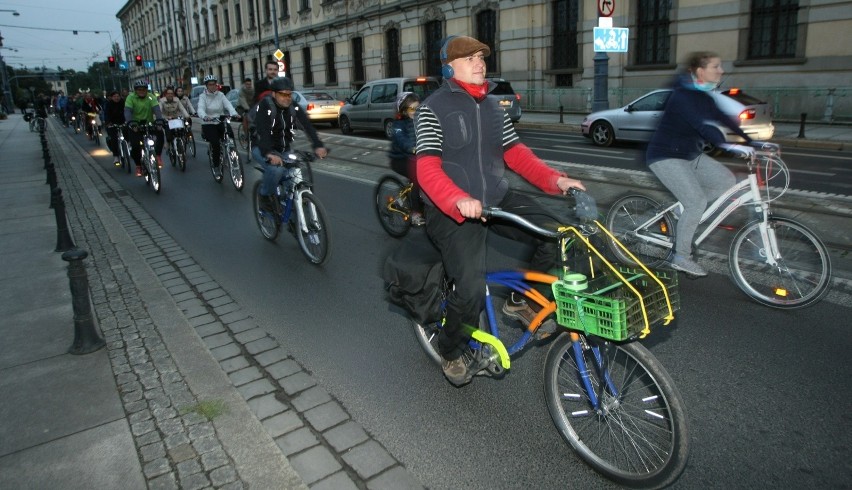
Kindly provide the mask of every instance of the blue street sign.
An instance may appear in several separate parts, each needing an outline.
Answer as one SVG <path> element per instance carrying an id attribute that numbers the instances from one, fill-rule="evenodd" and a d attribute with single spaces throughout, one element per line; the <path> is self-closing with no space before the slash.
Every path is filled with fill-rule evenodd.
<path id="1" fill-rule="evenodd" d="M 128 70 L 129 68 L 129 63 L 126 61 L 119 61 L 118 64 L 118 68 L 121 70 Z"/>
<path id="2" fill-rule="evenodd" d="M 594 52 L 627 52 L 628 48 L 629 28 L 607 28 L 595 27 L 593 32 L 594 42 Z"/>
<path id="3" fill-rule="evenodd" d="M 144 68 L 153 69 L 155 66 L 155 61 L 153 60 L 144 60 L 143 63 Z"/>

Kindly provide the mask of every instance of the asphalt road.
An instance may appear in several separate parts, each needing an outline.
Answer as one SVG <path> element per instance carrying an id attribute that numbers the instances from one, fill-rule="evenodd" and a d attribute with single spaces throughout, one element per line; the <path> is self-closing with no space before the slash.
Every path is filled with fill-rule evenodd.
<path id="1" fill-rule="evenodd" d="M 556 433 L 545 406 L 542 382 L 546 346 L 529 348 L 514 360 L 512 371 L 502 380 L 479 378 L 463 389 L 452 388 L 420 350 L 402 312 L 386 303 L 378 270 L 384 256 L 397 243 L 382 232 L 371 206 L 374 177 L 354 171 L 315 170 L 316 192 L 330 214 L 333 237 L 331 259 L 322 267 L 312 266 L 303 258 L 293 237 L 284 233 L 275 244 L 263 240 L 251 217 L 249 192 L 258 172 L 249 171 L 245 191 L 239 194 L 226 182 L 215 184 L 207 168 L 204 144 L 185 174 L 164 168 L 163 193 L 155 196 L 140 180 L 115 170 L 114 176 L 167 231 L 269 332 L 294 354 L 353 416 L 431 489 L 614 487 L 580 462 Z M 852 365 L 846 360 L 852 343 L 852 329 L 848 328 L 849 307 L 827 301 L 801 311 L 776 311 L 750 302 L 724 275 L 715 273 L 702 280 L 681 280 L 682 309 L 674 326 L 657 328 L 646 343 L 672 375 L 684 398 L 690 418 L 691 460 L 675 488 L 841 488 L 852 482 L 850 419 Z M 495 240 L 491 261 L 496 268 L 517 263 L 524 251 Z M 111 159 L 100 149 L 95 157 L 101 166 L 112 167 Z M 84 147 L 91 145 L 81 137 L 77 141 Z"/>

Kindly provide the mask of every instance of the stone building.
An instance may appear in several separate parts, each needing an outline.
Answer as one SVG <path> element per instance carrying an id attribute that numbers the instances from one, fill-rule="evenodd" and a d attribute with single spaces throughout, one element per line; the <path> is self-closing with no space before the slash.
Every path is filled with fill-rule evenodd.
<path id="1" fill-rule="evenodd" d="M 587 109 L 595 77 L 594 27 L 599 25 L 599 8 L 612 11 L 612 25 L 629 28 L 629 47 L 627 53 L 608 53 L 601 73 L 607 73 L 608 97 L 613 105 L 667 83 L 686 53 L 704 49 L 719 52 L 729 73 L 724 83 L 744 87 L 786 106 L 787 112 L 824 110 L 830 94 L 833 111 L 852 116 L 852 26 L 852 1 L 842 0 L 553 0 L 446 0 L 129 0 L 118 13 L 129 61 L 139 54 L 154 64 L 152 68 L 131 66 L 131 78 L 149 78 L 156 88 L 171 83 L 191 84 L 190 80 L 213 72 L 223 84 L 238 86 L 245 77 L 260 78 L 264 63 L 279 47 L 297 87 L 321 89 L 345 98 L 368 80 L 403 75 L 440 75 L 440 43 L 449 33 L 475 36 L 493 48 L 487 62 L 490 75 L 506 78 L 524 97 L 527 109 L 553 110 L 558 104 L 580 112 Z"/>

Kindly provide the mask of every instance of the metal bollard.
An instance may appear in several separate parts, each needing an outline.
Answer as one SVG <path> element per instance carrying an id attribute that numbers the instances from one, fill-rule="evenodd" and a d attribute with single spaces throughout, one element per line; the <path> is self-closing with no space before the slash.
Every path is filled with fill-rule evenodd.
<path id="1" fill-rule="evenodd" d="M 54 166 L 52 162 L 48 162 L 46 166 L 47 178 L 46 183 L 50 185 L 51 193 L 57 188 L 57 179 Z M 51 204 L 51 208 L 53 207 Z"/>
<path id="2" fill-rule="evenodd" d="M 57 244 L 54 252 L 65 252 L 75 248 L 69 232 L 65 210 L 65 206 L 61 188 L 57 187 L 51 196 L 55 196 L 55 200 L 53 200 L 53 205 L 57 226 Z"/>
<path id="3" fill-rule="evenodd" d="M 797 137 L 798 138 L 805 138 L 805 125 L 807 114 L 808 113 L 801 113 L 800 118 L 800 126 L 799 133 Z"/>
<path id="4" fill-rule="evenodd" d="M 559 107 L 559 122 L 560 124 L 564 123 L 564 108 L 561 104 Z"/>
<path id="5" fill-rule="evenodd" d="M 91 311 L 89 295 L 89 289 L 86 270 L 82 262 L 89 254 L 84 250 L 74 249 L 64 252 L 61 258 L 68 262 L 68 275 L 72 297 L 72 301 L 74 316 L 74 340 L 72 345 L 68 350 L 69 354 L 80 355 L 94 352 L 105 346 L 105 342 L 96 329 Z"/>

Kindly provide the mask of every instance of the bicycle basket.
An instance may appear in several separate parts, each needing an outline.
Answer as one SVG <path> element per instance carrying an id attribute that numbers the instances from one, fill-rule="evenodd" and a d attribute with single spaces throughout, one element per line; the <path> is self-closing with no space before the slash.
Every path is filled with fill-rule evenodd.
<path id="1" fill-rule="evenodd" d="M 615 341 L 623 341 L 639 335 L 645 327 L 645 319 L 642 312 L 642 305 L 638 297 L 613 274 L 603 273 L 588 281 L 588 287 L 582 291 L 577 291 L 571 280 L 562 279 L 553 283 L 552 287 L 557 306 L 556 310 L 557 322 L 567 328 Z M 669 314 L 665 291 L 640 268 L 618 266 L 619 271 L 641 295 L 647 315 L 648 325 L 652 325 L 665 319 Z M 652 271 L 665 286 L 673 312 L 678 310 L 680 305 L 677 283 L 677 275 L 676 271 L 659 270 Z"/>

